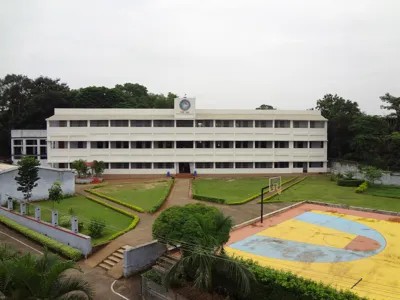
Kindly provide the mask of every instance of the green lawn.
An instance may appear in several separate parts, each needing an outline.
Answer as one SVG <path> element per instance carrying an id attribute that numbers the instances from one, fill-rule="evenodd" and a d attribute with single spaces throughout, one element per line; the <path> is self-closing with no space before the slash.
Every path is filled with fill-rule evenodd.
<path id="1" fill-rule="evenodd" d="M 256 194 L 260 193 L 262 187 L 268 186 L 269 182 L 269 177 L 255 177 L 253 178 L 241 178 L 223 179 L 205 178 L 197 179 L 193 181 L 193 193 L 198 195 L 217 198 L 221 199 L 225 199 L 227 203 L 230 203 L 243 200 L 247 198 Z M 282 177 L 282 182 L 283 182 L 293 177 Z"/>
<path id="2" fill-rule="evenodd" d="M 115 233 L 124 229 L 130 225 L 132 221 L 132 219 L 124 215 L 104 206 L 89 200 L 82 196 L 74 196 L 74 197 L 61 200 L 59 204 L 55 203 L 55 208 L 59 213 L 59 221 L 62 216 L 68 216 L 71 208 L 73 209 L 73 215 L 78 216 L 78 221 L 84 223 L 84 230 L 80 233 L 88 234 L 88 224 L 93 217 L 97 217 L 106 221 L 106 226 L 102 238 L 92 239 L 92 244 L 98 244 L 107 240 Z M 39 205 L 41 208 L 41 217 L 43 221 L 51 222 L 51 211 L 53 208 L 53 203 L 49 201 L 40 202 L 31 204 L 29 214 L 34 216 L 34 210 L 33 206 Z"/>
<path id="3" fill-rule="evenodd" d="M 373 193 L 390 194 L 397 191 L 397 195 L 400 196 L 400 189 L 389 186 L 372 187 L 368 189 L 366 193 L 362 194 L 355 193 L 355 187 L 345 187 L 339 186 L 327 176 L 310 176 L 309 178 L 283 192 L 280 196 L 276 196 L 273 200 L 278 200 L 284 202 L 292 202 L 308 200 L 332 203 L 345 204 L 347 205 L 394 211 L 400 211 L 400 199 L 374 196 Z"/>
<path id="4" fill-rule="evenodd" d="M 145 182 L 135 183 L 127 183 L 111 185 L 107 185 L 103 187 L 95 189 L 96 192 L 106 195 L 126 203 L 134 205 L 148 211 L 156 205 L 164 194 L 168 187 L 168 180 L 162 180 L 160 181 Z"/>

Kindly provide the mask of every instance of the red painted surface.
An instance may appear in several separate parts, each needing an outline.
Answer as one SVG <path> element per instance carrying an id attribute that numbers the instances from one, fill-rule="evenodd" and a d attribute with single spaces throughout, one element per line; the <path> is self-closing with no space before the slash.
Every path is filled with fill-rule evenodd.
<path id="1" fill-rule="evenodd" d="M 358 236 L 350 242 L 344 249 L 348 250 L 359 251 L 371 251 L 379 249 L 381 245 L 376 241 L 367 237 L 362 236 Z"/>

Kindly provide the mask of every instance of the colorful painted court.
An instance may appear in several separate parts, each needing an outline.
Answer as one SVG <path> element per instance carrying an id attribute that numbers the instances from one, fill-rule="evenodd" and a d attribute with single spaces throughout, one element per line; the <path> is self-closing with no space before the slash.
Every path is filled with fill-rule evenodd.
<path id="1" fill-rule="evenodd" d="M 272 217 L 265 219 L 263 224 L 258 223 L 244 227 L 232 232 L 227 247 L 228 253 L 257 261 L 262 265 L 293 272 L 304 277 L 330 284 L 339 289 L 350 289 L 359 295 L 379 300 L 400 299 L 400 219 L 387 215 L 308 204 L 302 204 Z"/>

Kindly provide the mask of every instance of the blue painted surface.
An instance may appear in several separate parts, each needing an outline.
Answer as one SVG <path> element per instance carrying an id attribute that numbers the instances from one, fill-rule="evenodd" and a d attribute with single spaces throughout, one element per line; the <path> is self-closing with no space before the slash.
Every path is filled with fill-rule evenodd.
<path id="1" fill-rule="evenodd" d="M 230 247 L 236 249 L 258 255 L 271 258 L 286 260 L 306 262 L 340 262 L 351 261 L 361 259 L 375 255 L 382 251 L 386 246 L 386 242 L 383 236 L 378 232 L 362 224 L 349 220 L 344 219 L 337 217 L 309 212 L 307 212 L 294 219 L 317 225 L 371 238 L 380 243 L 380 248 L 373 251 L 355 251 L 294 241 L 268 237 L 262 236 L 254 235 L 235 243 L 231 244 Z"/>

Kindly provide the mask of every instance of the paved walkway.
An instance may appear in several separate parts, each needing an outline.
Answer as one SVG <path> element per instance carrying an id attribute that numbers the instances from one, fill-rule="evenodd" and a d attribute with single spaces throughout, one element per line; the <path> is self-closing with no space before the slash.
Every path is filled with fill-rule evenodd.
<path id="1" fill-rule="evenodd" d="M 137 246 L 152 241 L 152 224 L 159 214 L 166 208 L 177 205 L 182 206 L 189 203 L 202 203 L 206 205 L 217 207 L 227 216 L 231 216 L 235 225 L 260 216 L 260 205 L 256 202 L 260 201 L 260 197 L 242 205 L 225 205 L 191 199 L 191 179 L 176 179 L 172 190 L 166 202 L 160 210 L 154 214 L 140 213 L 101 198 L 101 199 L 84 191 L 84 187 L 78 185 L 76 192 L 84 196 L 88 195 L 105 202 L 113 206 L 118 207 L 139 216 L 140 220 L 136 228 L 119 237 L 112 241 L 106 246 L 89 257 L 84 263 L 91 267 L 95 267 L 111 254 L 124 245 Z M 122 278 L 123 259 L 106 273 L 115 278 Z M 273 203 L 269 204 L 264 204 L 264 214 L 271 212 L 292 204 L 290 203 Z"/>

